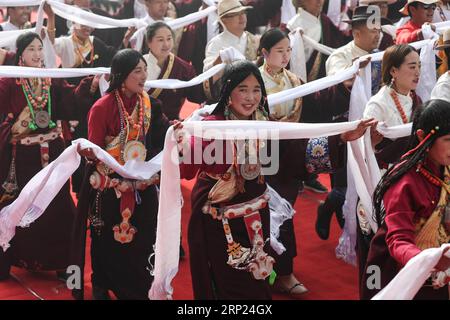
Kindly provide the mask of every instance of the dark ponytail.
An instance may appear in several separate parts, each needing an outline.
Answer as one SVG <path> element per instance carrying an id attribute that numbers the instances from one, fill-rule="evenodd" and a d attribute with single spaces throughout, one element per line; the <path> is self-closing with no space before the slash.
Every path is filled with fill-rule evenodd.
<path id="1" fill-rule="evenodd" d="M 257 53 L 257 58 L 256 65 L 258 66 L 262 66 L 264 62 L 264 57 L 262 52 L 262 48 L 270 52 L 271 48 L 281 41 L 286 38 L 289 39 L 289 37 L 287 33 L 277 28 L 275 28 L 267 31 L 261 36 L 260 43 Z"/>

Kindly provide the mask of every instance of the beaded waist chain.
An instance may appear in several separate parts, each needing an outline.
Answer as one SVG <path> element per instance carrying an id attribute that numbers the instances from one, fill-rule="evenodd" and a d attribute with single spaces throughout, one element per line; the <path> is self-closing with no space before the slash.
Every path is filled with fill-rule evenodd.
<path id="1" fill-rule="evenodd" d="M 120 211 L 122 218 L 121 222 L 113 227 L 114 239 L 122 244 L 126 244 L 132 242 L 137 231 L 136 227 L 132 225 L 130 221 L 133 215 L 135 206 L 141 204 L 141 199 L 138 191 L 144 190 L 148 187 L 159 182 L 159 176 L 157 174 L 146 180 L 131 180 L 119 178 L 111 178 L 96 171 L 94 171 L 91 175 L 89 180 L 91 185 L 97 192 L 94 212 L 90 214 L 89 219 L 92 227 L 99 236 L 100 234 L 105 222 L 101 219 L 100 196 L 104 189 L 114 189 L 118 198 L 120 198 Z"/>
<path id="2" fill-rule="evenodd" d="M 95 171 L 91 175 L 89 180 L 93 189 L 104 191 L 102 190 L 107 189 L 113 188 L 120 192 L 126 192 L 138 190 L 145 190 L 149 186 L 155 184 L 159 182 L 159 176 L 160 175 L 156 174 L 149 179 L 143 180 L 131 180 L 119 178 L 110 178 L 109 176 L 103 175 Z"/>
<path id="3" fill-rule="evenodd" d="M 268 189 L 261 196 L 245 202 L 228 206 L 216 207 L 209 203 L 205 204 L 202 210 L 204 214 L 210 214 L 215 219 L 221 220 L 223 225 L 224 232 L 227 242 L 227 249 L 228 259 L 227 264 L 231 267 L 238 270 L 243 270 L 252 273 L 253 277 L 258 280 L 262 280 L 268 277 L 272 273 L 273 267 L 274 259 L 264 251 L 264 245 L 269 239 L 265 241 L 263 237 L 262 223 L 259 210 L 265 208 L 269 200 Z M 243 218 L 246 226 L 248 236 L 252 247 L 250 248 L 243 247 L 240 243 L 234 241 L 228 219 L 236 219 Z"/>

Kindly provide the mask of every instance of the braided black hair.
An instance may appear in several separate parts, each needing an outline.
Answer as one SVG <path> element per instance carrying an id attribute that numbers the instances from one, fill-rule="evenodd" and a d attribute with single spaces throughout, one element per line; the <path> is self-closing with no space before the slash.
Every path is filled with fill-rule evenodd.
<path id="1" fill-rule="evenodd" d="M 249 61 L 245 60 L 239 60 L 232 63 L 226 66 L 223 77 L 222 76 L 223 84 L 220 95 L 219 101 L 213 113 L 216 114 L 224 112 L 225 108 L 228 104 L 231 93 L 234 89 L 250 75 L 254 75 L 260 85 L 262 95 L 260 105 L 267 114 L 269 114 L 269 109 L 267 101 L 267 94 L 263 80 L 260 71 L 257 66 L 253 63 Z"/>
<path id="2" fill-rule="evenodd" d="M 131 49 L 122 49 L 115 54 L 112 60 L 111 66 L 111 70 L 110 81 L 109 87 L 106 92 L 109 93 L 116 89 L 120 89 L 122 85 L 125 81 L 130 73 L 134 70 L 141 60 L 147 65 L 147 64 L 141 53 L 135 50 Z"/>
<path id="3" fill-rule="evenodd" d="M 450 103 L 446 101 L 438 99 L 434 99 L 429 101 L 415 110 L 411 136 L 410 135 L 409 146 L 410 151 L 403 156 L 399 161 L 388 169 L 375 189 L 373 198 L 374 206 L 374 218 L 379 227 L 383 224 L 385 217 L 385 210 L 383 206 L 383 198 L 387 190 L 394 184 L 407 172 L 413 168 L 418 164 L 424 161 L 427 155 L 427 150 L 432 147 L 437 138 L 450 134 Z M 419 129 L 423 130 L 425 134 L 430 136 L 420 142 L 416 134 Z"/>

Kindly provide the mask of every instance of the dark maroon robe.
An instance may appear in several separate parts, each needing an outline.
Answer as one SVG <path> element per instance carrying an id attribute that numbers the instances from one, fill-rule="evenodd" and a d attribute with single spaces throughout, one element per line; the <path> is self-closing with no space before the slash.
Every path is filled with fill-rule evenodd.
<path id="1" fill-rule="evenodd" d="M 229 164 L 182 164 L 180 166 L 181 178 L 192 179 L 199 173 L 191 195 L 192 207 L 192 215 L 189 225 L 188 238 L 190 253 L 191 272 L 195 299 L 265 299 L 270 298 L 267 281 L 254 280 L 249 272 L 236 270 L 227 265 L 227 244 L 221 222 L 202 212 L 202 208 L 207 200 L 209 192 L 216 181 L 206 176 L 203 172 L 218 174 L 225 173 L 229 167 Z M 308 174 L 305 165 L 305 158 L 308 139 L 281 141 L 281 148 L 278 173 L 274 176 L 266 176 L 270 184 L 282 196 L 293 204 L 297 195 L 299 181 L 306 178 Z M 292 269 L 292 259 L 296 254 L 295 238 L 291 223 L 285 223 L 281 229 L 280 239 L 287 248 L 284 259 L 288 261 L 284 266 L 280 266 L 281 270 Z M 238 194 L 226 205 L 240 203 L 257 197 L 265 191 L 267 185 L 258 183 L 256 179 L 245 182 L 245 193 Z M 234 240 L 245 246 L 250 246 L 244 222 L 240 219 L 229 220 Z M 341 157 L 337 141 L 338 137 L 329 137 L 333 167 L 342 165 Z M 270 223 L 269 213 L 266 209 L 260 210 L 264 236 L 269 237 Z M 206 121 L 224 120 L 222 113 L 205 118 Z M 267 249 L 270 255 L 275 256 L 271 249 Z M 203 148 L 207 146 L 207 142 L 203 141 Z M 278 268 L 276 263 L 273 267 Z"/>
<path id="2" fill-rule="evenodd" d="M 234 269 L 227 264 L 228 257 L 227 252 L 227 243 L 221 221 L 213 219 L 210 215 L 202 213 L 202 208 L 207 200 L 209 192 L 216 182 L 201 172 L 221 174 L 226 172 L 230 164 L 188 164 L 182 163 L 180 167 L 181 178 L 192 179 L 199 173 L 198 177 L 191 194 L 192 213 L 189 224 L 188 233 L 191 272 L 194 295 L 194 299 L 198 300 L 215 299 L 246 299 L 253 299 L 262 300 L 271 299 L 271 295 L 268 282 L 263 280 L 255 280 L 249 272 Z M 259 184 L 256 180 L 245 181 L 245 188 L 246 192 L 237 194 L 227 205 L 248 201 L 262 195 L 266 189 L 266 183 Z M 229 219 L 229 222 L 234 240 L 247 248 L 251 247 L 245 224 L 242 218 Z M 264 239 L 270 238 L 270 214 L 267 207 L 260 210 L 263 234 Z M 205 121 L 225 120 L 223 115 L 206 117 Z M 270 254 L 270 249 L 267 243 L 264 251 Z M 203 141 L 203 147 L 208 146 L 207 142 Z M 193 139 L 190 144 L 193 146 Z"/>
<path id="3" fill-rule="evenodd" d="M 429 218 L 440 198 L 441 188 L 431 183 L 420 173 L 416 172 L 415 166 L 406 173 L 386 191 L 383 199 L 386 210 L 386 218 L 371 242 L 367 260 L 366 269 L 371 265 L 379 266 L 381 271 L 381 290 L 387 285 L 407 262 L 421 251 L 415 244 L 416 224 L 420 218 Z M 429 286 L 423 286 L 414 299 L 449 299 L 447 286 L 436 290 Z M 379 289 L 369 289 L 366 283 L 372 273 L 366 272 L 363 277 L 360 289 L 361 299 L 369 299 L 378 293 Z M 425 164 L 431 171 L 435 175 L 442 178 L 443 174 L 442 169 L 427 161 Z"/>
<path id="4" fill-rule="evenodd" d="M 75 207 L 69 191 L 69 182 L 67 182 L 39 219 L 32 223 L 29 228 L 17 228 L 15 237 L 11 240 L 11 246 L 5 253 L 0 250 L 0 278 L 7 278 L 10 264 L 32 270 L 63 270 L 69 265 L 70 231 L 72 230 L 75 217 Z M 52 113 L 52 120 L 78 120 L 86 111 L 90 101 L 89 86 L 88 82 L 83 82 L 77 87 L 69 85 L 66 81 L 59 79 L 53 79 L 51 87 Z M 19 189 L 22 189 L 29 180 L 42 169 L 40 147 L 39 145 L 26 146 L 17 144 L 16 159 L 16 172 Z M 11 113 L 17 118 L 24 108 L 28 106 L 21 86 L 16 83 L 16 78 L 0 78 L 0 85 L 0 118 Z M 0 183 L 4 182 L 8 175 L 11 159 L 11 147 L 9 134 L 11 126 L 3 124 L 0 145 L 1 160 L 0 165 Z M 63 139 L 59 137 L 49 143 L 49 161 L 53 160 L 59 156 L 66 147 Z M 33 133 L 46 134 L 50 129 L 38 129 Z M 10 204 L 12 200 L 0 204 L 0 209 Z"/>
<path id="5" fill-rule="evenodd" d="M 306 96 L 303 99 L 303 104 L 301 122 L 312 123 L 318 123 L 337 122 L 348 121 L 348 117 L 350 98 L 350 92 L 341 82 L 340 84 Z"/>
<path id="6" fill-rule="evenodd" d="M 121 48 L 123 38 L 128 28 L 115 28 L 113 29 L 96 30 L 96 35 L 100 37 L 106 44 L 113 46 L 117 48 Z M 121 8 L 114 15 L 110 15 L 111 18 L 118 19 L 129 19 L 134 18 L 134 0 L 124 0 Z M 107 31 L 106 35 L 103 31 Z"/>
<path id="7" fill-rule="evenodd" d="M 249 0 L 247 5 L 254 8 L 247 11 L 247 26 L 246 30 L 255 35 L 257 27 L 266 26 L 270 22 L 274 23 L 275 20 L 277 20 L 276 17 L 281 17 L 280 11 L 282 4 L 282 0 L 269 0 L 271 1 L 263 0 Z M 273 25 L 273 27 L 278 27 L 278 25 Z"/>
<path id="8" fill-rule="evenodd" d="M 107 189 L 100 193 L 99 204 L 101 219 L 105 222 L 99 234 L 91 226 L 91 245 L 92 285 L 107 290 L 112 290 L 118 299 L 135 299 L 144 300 L 148 299 L 148 291 L 152 283 L 153 279 L 149 271 L 151 267 L 149 258 L 152 253 L 156 237 L 158 202 L 156 187 L 152 185 L 142 191 L 138 191 L 142 203 L 136 205 L 130 223 L 138 229 L 133 241 L 127 244 L 121 244 L 114 239 L 113 227 L 121 222 L 120 202 L 114 189 Z M 118 136 L 120 131 L 120 120 L 118 108 L 114 95 L 110 93 L 98 100 L 91 109 L 88 119 L 88 136 L 90 141 L 104 148 L 106 136 Z M 98 192 L 92 188 L 89 182 L 89 178 L 94 169 L 94 165 L 88 164 L 84 181 L 80 196 L 76 226 L 73 236 L 73 250 L 72 261 L 84 268 L 85 259 L 84 254 L 86 230 L 86 223 L 88 212 L 92 213 L 95 207 L 95 198 Z M 151 99 L 151 118 L 150 127 L 145 138 L 145 143 L 147 150 L 147 161 L 163 149 L 165 133 L 169 125 L 166 117 L 162 114 L 160 104 L 157 100 Z M 127 112 L 131 114 L 136 103 L 136 96 L 129 98 L 121 95 Z M 83 298 L 83 290 L 74 292 L 74 296 L 78 299 Z"/>
<path id="9" fill-rule="evenodd" d="M 177 17 L 180 18 L 187 15 L 198 11 L 201 6 L 202 6 L 203 2 L 202 0 L 172 0 L 172 3 L 175 5 L 177 13 Z"/>
<path id="10" fill-rule="evenodd" d="M 191 102 L 197 103 L 201 103 L 206 100 L 203 90 L 202 83 L 196 86 L 178 89 L 164 89 L 156 98 L 162 102 L 162 110 L 169 120 L 179 119 L 179 113 L 186 99 Z M 176 79 L 184 81 L 188 81 L 196 77 L 196 73 L 193 67 L 185 61 L 177 57 L 175 57 L 174 63 L 171 71 L 167 79 Z M 165 73 L 170 59 L 168 57 L 165 63 L 158 78 L 160 80 Z M 155 89 L 150 89 L 148 93 L 151 96 L 155 91 Z"/>
<path id="11" fill-rule="evenodd" d="M 382 33 L 383 37 L 379 46 L 379 51 L 384 51 L 389 47 L 395 44 L 394 40 L 393 40 L 392 36 L 387 33 L 383 31 Z"/>
<path id="12" fill-rule="evenodd" d="M 13 52 L 7 52 L 5 58 L 4 63 L 3 61 L 3 65 L 14 65 L 15 63 L 15 53 Z"/>
<path id="13" fill-rule="evenodd" d="M 197 74 L 203 73 L 203 62 L 205 58 L 205 50 L 207 43 L 207 19 L 205 18 L 196 22 L 185 27 L 179 44 L 177 55 L 182 59 L 186 61 L 191 63 L 195 70 Z"/>

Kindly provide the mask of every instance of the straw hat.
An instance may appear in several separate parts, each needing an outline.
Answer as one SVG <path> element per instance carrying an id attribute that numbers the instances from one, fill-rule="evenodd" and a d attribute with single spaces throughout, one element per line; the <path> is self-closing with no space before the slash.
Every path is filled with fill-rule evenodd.
<path id="1" fill-rule="evenodd" d="M 408 16 L 408 8 L 411 3 L 418 2 L 425 4 L 431 4 L 439 2 L 439 0 L 408 0 L 407 4 L 401 9 L 400 8 L 399 12 L 406 16 Z"/>
<path id="2" fill-rule="evenodd" d="M 254 8 L 251 6 L 243 6 L 240 1 L 236 0 L 220 0 L 218 4 L 218 12 L 219 18 L 221 18 L 229 14 L 237 13 L 248 10 Z"/>
<path id="3" fill-rule="evenodd" d="M 435 48 L 437 50 L 445 50 L 446 48 L 450 48 L 450 28 L 449 28 L 445 30 L 444 29 L 443 36 L 443 44 L 440 45 Z"/>

